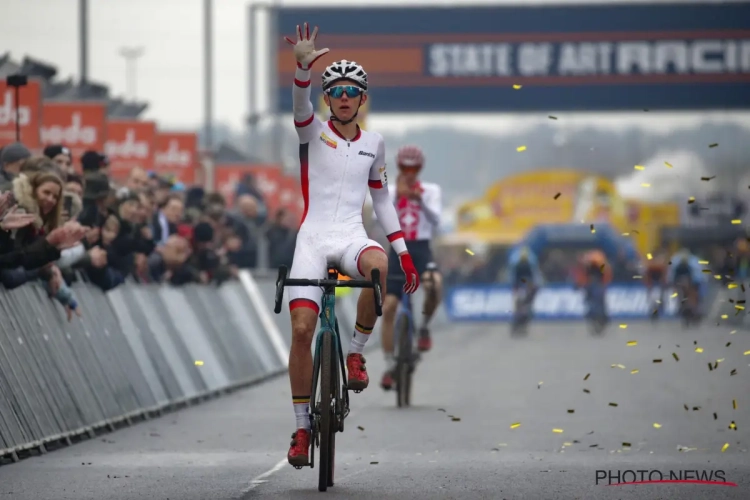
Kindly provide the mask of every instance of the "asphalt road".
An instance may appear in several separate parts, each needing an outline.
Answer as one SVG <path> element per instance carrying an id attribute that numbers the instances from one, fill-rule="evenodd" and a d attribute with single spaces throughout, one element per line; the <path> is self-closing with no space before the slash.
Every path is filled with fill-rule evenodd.
<path id="1" fill-rule="evenodd" d="M 591 338 L 581 323 L 535 323 L 527 338 L 510 339 L 504 325 L 466 324 L 436 333 L 435 347 L 419 368 L 414 388 L 414 407 L 403 411 L 396 408 L 394 393 L 385 393 L 376 385 L 384 363 L 378 351 L 370 353 L 371 388 L 352 397 L 353 407 L 345 433 L 337 439 L 337 484 L 325 494 L 317 492 L 317 470 L 291 468 L 284 460 L 294 422 L 287 379 L 280 378 L 243 392 L 20 463 L 0 467 L 0 494 L 16 499 L 160 499 L 185 500 L 271 498 L 426 498 L 548 499 L 621 498 L 750 498 L 750 354 L 750 332 L 730 333 L 730 327 L 706 325 L 699 331 L 680 331 L 676 324 L 630 324 L 625 330 L 614 324 L 603 338 Z M 606 478 L 596 485 L 597 470 L 611 470 L 613 483 L 625 470 L 646 471 L 644 479 L 659 479 L 658 470 L 668 479 L 670 471 L 724 472 L 723 480 L 739 485 L 653 484 L 606 486 Z M 721 359 L 716 369 L 710 371 L 707 363 Z M 629 473 L 620 477 L 628 481 L 636 479 Z M 727 428 L 733 420 L 738 430 Z"/>

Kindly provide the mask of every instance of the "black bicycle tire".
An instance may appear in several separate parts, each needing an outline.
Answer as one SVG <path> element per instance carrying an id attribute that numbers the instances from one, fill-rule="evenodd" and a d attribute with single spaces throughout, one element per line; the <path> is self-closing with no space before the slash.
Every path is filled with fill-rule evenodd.
<path id="1" fill-rule="evenodd" d="M 405 335 L 401 345 L 406 348 L 406 356 L 404 356 L 406 360 L 405 375 L 406 381 L 404 395 L 404 406 L 409 407 L 410 405 L 410 398 L 412 385 L 413 369 L 414 368 L 413 363 L 413 338 L 408 335 Z"/>
<path id="2" fill-rule="evenodd" d="M 330 330 L 326 330 L 320 334 L 323 335 L 321 350 L 322 348 L 320 371 L 320 424 L 319 479 L 318 491 L 325 492 L 327 489 L 329 476 L 328 469 L 330 465 L 331 444 L 330 435 L 333 427 L 331 407 L 331 395 L 332 391 L 331 370 L 333 352 L 332 333 Z"/>
<path id="3" fill-rule="evenodd" d="M 402 350 L 402 346 L 408 342 L 408 337 L 409 319 L 406 314 L 402 314 L 398 319 L 395 330 L 398 334 L 399 342 L 396 360 L 395 380 L 396 386 L 397 406 L 400 407 L 404 406 L 405 394 L 405 389 L 407 384 L 408 368 L 408 363 Z"/>
<path id="4" fill-rule="evenodd" d="M 333 402 L 331 413 L 331 427 L 329 445 L 329 457 L 327 481 L 328 488 L 334 486 L 335 462 L 335 450 L 336 434 L 339 429 L 339 424 L 337 421 L 339 407 L 338 406 L 341 401 L 340 388 L 341 387 L 339 378 L 341 375 L 338 364 L 340 361 L 337 351 L 331 353 L 331 394 Z"/>

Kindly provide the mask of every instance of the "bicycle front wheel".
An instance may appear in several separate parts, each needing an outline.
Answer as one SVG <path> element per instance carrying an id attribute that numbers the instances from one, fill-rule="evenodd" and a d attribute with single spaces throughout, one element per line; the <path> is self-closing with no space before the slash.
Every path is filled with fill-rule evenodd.
<path id="1" fill-rule="evenodd" d="M 335 390 L 333 376 L 333 370 L 335 366 L 335 355 L 333 345 L 333 335 L 330 330 L 326 330 L 320 334 L 323 335 L 320 371 L 320 431 L 319 491 L 326 492 L 328 485 L 332 485 L 333 471 L 333 460 L 335 444 L 334 436 L 335 432 L 334 409 L 332 396 Z"/>
<path id="2" fill-rule="evenodd" d="M 395 330 L 399 339 L 395 377 L 397 389 L 397 404 L 399 408 L 410 405 L 410 399 L 413 346 L 413 342 L 410 330 L 411 327 L 409 318 L 406 314 L 402 314 L 397 321 Z"/>

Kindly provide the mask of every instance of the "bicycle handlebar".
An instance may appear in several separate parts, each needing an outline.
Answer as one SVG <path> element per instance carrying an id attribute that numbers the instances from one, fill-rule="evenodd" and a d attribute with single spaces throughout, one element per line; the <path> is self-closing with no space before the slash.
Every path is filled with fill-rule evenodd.
<path id="1" fill-rule="evenodd" d="M 282 305 L 284 286 L 291 286 L 341 287 L 353 288 L 372 289 L 374 290 L 375 309 L 377 317 L 382 315 L 382 290 L 380 282 L 380 269 L 373 269 L 371 273 L 373 280 L 346 280 L 324 279 L 286 279 L 288 269 L 284 266 L 280 266 L 276 286 L 276 292 L 274 312 L 279 315 Z"/>

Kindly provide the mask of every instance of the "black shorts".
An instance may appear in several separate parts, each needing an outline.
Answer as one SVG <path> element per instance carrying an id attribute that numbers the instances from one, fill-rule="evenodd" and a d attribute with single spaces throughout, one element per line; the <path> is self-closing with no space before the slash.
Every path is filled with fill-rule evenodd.
<path id="1" fill-rule="evenodd" d="M 407 250 L 411 256 L 416 269 L 420 276 L 420 278 L 429 267 L 434 270 L 438 270 L 434 263 L 429 240 L 417 240 L 415 241 L 406 241 Z M 391 247 L 389 255 L 387 283 L 387 295 L 395 295 L 400 299 L 402 295 L 405 282 L 405 277 L 400 265 L 399 257 Z"/>

